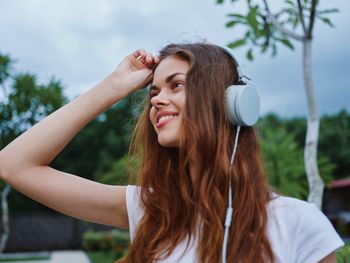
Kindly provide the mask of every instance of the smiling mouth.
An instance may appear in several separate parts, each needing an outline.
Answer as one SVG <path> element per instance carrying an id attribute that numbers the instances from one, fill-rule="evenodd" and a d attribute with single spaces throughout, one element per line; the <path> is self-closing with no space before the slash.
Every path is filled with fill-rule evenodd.
<path id="1" fill-rule="evenodd" d="M 158 128 L 160 128 L 164 126 L 165 125 L 178 117 L 178 115 L 166 115 L 164 116 L 163 116 L 159 118 L 157 123 L 156 126 Z"/>

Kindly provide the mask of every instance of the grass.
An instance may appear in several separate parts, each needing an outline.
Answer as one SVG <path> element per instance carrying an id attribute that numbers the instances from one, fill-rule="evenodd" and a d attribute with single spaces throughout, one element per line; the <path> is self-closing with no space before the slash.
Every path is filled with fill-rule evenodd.
<path id="1" fill-rule="evenodd" d="M 36 261 L 43 260 L 49 260 L 50 258 L 50 254 L 47 252 L 39 252 L 37 253 L 8 253 L 0 254 L 0 262 L 6 262 L 31 261 L 38 260 Z"/>

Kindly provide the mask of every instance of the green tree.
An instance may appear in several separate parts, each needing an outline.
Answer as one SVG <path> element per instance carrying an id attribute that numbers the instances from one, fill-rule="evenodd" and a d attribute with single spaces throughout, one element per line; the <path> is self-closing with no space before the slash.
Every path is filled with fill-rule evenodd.
<path id="1" fill-rule="evenodd" d="M 62 170 L 93 180 L 100 181 L 101 176 L 113 170 L 114 163 L 127 154 L 129 142 L 136 119 L 142 105 L 142 101 L 145 91 L 139 91 L 128 96 L 100 115 L 77 134 L 67 146 L 54 160 L 51 165 L 58 170 Z"/>
<path id="2" fill-rule="evenodd" d="M 39 84 L 34 74 L 24 73 L 13 74 L 12 66 L 13 62 L 9 55 L 4 55 L 0 53 L 0 84 L 4 96 L 0 105 L 0 150 L 23 132 L 52 112 L 62 106 L 66 101 L 62 91 L 63 89 L 61 83 L 57 80 L 53 78 L 46 84 Z M 8 207 L 7 198 L 11 190 L 10 186 L 1 181 L 0 184 L 2 191 L 2 205 L 4 232 L 2 235 L 0 245 L 0 253 L 4 250 L 8 238 L 9 230 Z"/>
<path id="3" fill-rule="evenodd" d="M 108 184 L 119 185 L 126 185 L 131 182 L 135 182 L 135 177 L 137 173 L 139 165 L 139 163 L 136 159 L 128 157 L 129 156 L 125 156 L 114 162 L 110 170 L 106 173 L 101 175 L 100 178 L 100 182 Z"/>
<path id="4" fill-rule="evenodd" d="M 304 176 L 304 167 L 302 159 L 301 149 L 299 149 L 294 139 L 294 137 L 291 133 L 287 133 L 283 127 L 280 127 L 276 129 L 264 129 L 261 141 L 261 148 L 264 162 L 268 175 L 269 184 L 283 194 L 294 197 L 304 199 L 307 194 L 307 182 Z"/>
<path id="5" fill-rule="evenodd" d="M 9 226 L 8 203 L 8 196 L 12 188 L 8 185 L 4 185 L 0 180 L 1 194 L 1 201 L 2 217 L 3 233 L 1 234 L 0 247 L 0 253 L 2 253 L 6 245 L 8 238 L 10 229 Z M 8 97 L 7 96 L 7 91 L 5 83 L 10 76 L 10 72 L 12 67 L 12 61 L 8 55 L 0 53 L 0 85 L 2 89 L 4 98 Z M 0 105 L 0 112 L 4 105 L 2 102 Z M 0 129 L 0 134 L 2 133 L 2 129 Z M 0 128 L 1 126 L 2 120 L 0 123 Z M 2 139 L 1 138 L 0 142 L 1 145 Z M 1 146 L 0 144 L 0 150 Z"/>
<path id="6" fill-rule="evenodd" d="M 328 156 L 332 162 L 338 164 L 334 172 L 334 178 L 342 178 L 350 176 L 350 158 L 349 160 L 350 152 L 350 116 L 344 109 L 337 114 L 333 115 L 326 115 L 322 116 L 321 121 L 320 130 L 319 149 L 319 153 L 324 156 Z"/>
<path id="7" fill-rule="evenodd" d="M 267 0 L 263 0 L 262 3 L 252 0 L 246 0 L 248 10 L 246 14 L 238 13 L 232 13 L 228 14 L 229 20 L 225 26 L 232 28 L 238 25 L 244 26 L 246 30 L 242 38 L 228 44 L 229 48 L 236 48 L 242 46 L 249 46 L 246 55 L 251 61 L 254 57 L 253 52 L 254 48 L 258 48 L 263 54 L 271 49 L 272 55 L 277 55 L 277 44 L 282 44 L 293 50 L 295 48 L 291 41 L 298 41 L 302 43 L 303 49 L 303 68 L 304 82 L 308 107 L 308 114 L 306 138 L 304 152 L 304 160 L 309 188 L 309 192 L 308 201 L 314 203 L 321 209 L 324 184 L 319 173 L 319 169 L 317 163 L 317 148 L 319 128 L 319 117 L 317 111 L 312 78 L 311 54 L 314 26 L 316 19 L 320 20 L 330 26 L 333 26 L 332 21 L 326 16 L 339 10 L 333 9 L 320 10 L 318 0 L 283 0 L 284 5 L 280 8 L 278 12 L 273 13 Z M 223 3 L 225 0 L 217 0 L 217 3 Z M 238 0 L 230 0 L 235 3 Z"/>
<path id="8" fill-rule="evenodd" d="M 262 155 L 268 175 L 269 184 L 275 188 L 279 192 L 285 195 L 303 199 L 307 198 L 307 183 L 302 155 L 302 147 L 297 144 L 294 134 L 286 129 L 288 120 L 281 118 L 274 114 L 268 114 L 259 121 L 258 130 L 260 138 Z M 321 156 L 318 161 L 323 180 L 327 183 L 332 179 L 332 173 L 335 169 L 335 165 L 331 163 L 327 157 Z"/>
<path id="9" fill-rule="evenodd" d="M 327 156 L 332 163 L 337 165 L 333 172 L 333 178 L 338 179 L 348 177 L 350 176 L 350 161 L 348 157 L 350 156 L 350 117 L 346 110 L 342 110 L 337 113 L 330 115 L 325 115 L 321 116 L 320 129 L 318 148 L 318 156 L 321 158 Z M 303 147 L 305 140 L 306 125 L 304 117 L 294 117 L 292 118 L 279 119 L 281 125 L 285 125 L 287 132 L 293 133 L 293 134 L 299 147 Z"/>

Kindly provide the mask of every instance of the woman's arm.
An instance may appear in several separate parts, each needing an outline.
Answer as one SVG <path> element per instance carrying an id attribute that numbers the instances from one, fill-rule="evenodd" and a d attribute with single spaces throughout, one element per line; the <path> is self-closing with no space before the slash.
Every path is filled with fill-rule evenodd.
<path id="1" fill-rule="evenodd" d="M 334 252 L 333 252 L 327 256 L 320 261 L 319 263 L 336 263 L 337 261 L 336 257 L 336 253 Z"/>
<path id="2" fill-rule="evenodd" d="M 125 186 L 109 186 L 84 179 L 80 177 L 59 171 L 49 167 L 50 163 L 58 154 L 81 129 L 98 115 L 106 110 L 129 93 L 147 84 L 152 78 L 152 67 L 159 62 L 158 58 L 153 59 L 150 54 L 142 50 L 138 50 L 123 60 L 116 70 L 99 84 L 50 115 L 17 138 L 0 152 L 0 175 L 1 179 L 29 197 L 51 208 L 63 213 L 83 220 L 121 227 L 127 227 L 128 223 L 125 201 Z"/>

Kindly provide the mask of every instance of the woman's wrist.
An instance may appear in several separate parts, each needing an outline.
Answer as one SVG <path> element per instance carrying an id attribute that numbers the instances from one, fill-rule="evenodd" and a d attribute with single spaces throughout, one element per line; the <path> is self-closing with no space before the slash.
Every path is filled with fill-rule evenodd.
<path id="1" fill-rule="evenodd" d="M 118 77 L 114 76 L 112 74 L 108 76 L 94 87 L 91 91 L 93 93 L 92 99 L 99 104 L 105 104 L 106 109 L 112 106 L 119 101 L 125 97 L 130 93 L 130 90 L 125 87 L 122 82 Z"/>

